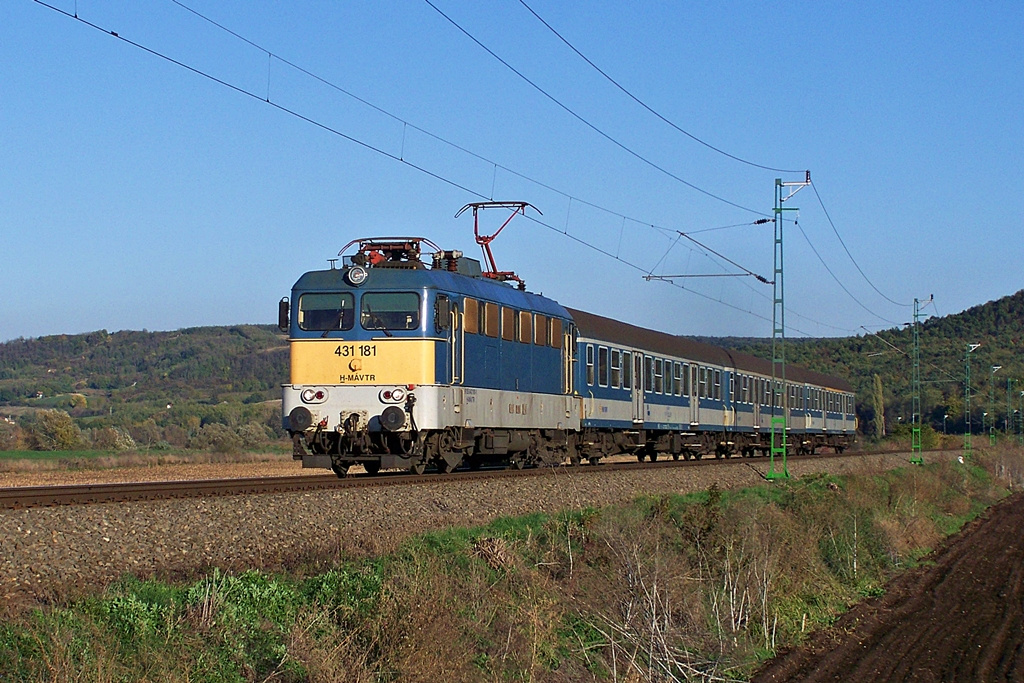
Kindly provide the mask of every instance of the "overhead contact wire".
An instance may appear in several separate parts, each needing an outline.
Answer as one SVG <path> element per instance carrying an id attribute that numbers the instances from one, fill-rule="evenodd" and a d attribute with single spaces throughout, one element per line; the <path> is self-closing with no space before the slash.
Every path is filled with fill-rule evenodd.
<path id="1" fill-rule="evenodd" d="M 261 95 L 226 81 L 139 43 L 60 8 L 41 0 L 32 0 L 37 4 L 83 24 L 106 35 L 113 37 L 144 52 L 227 88 L 235 92 L 249 97 L 366 149 L 411 168 L 454 188 L 461 190 L 477 198 L 486 199 L 484 194 L 386 151 L 282 105 L 272 101 Z M 533 217 L 528 215 L 527 218 L 582 245 L 643 273 L 644 268 Z M 771 319 L 748 310 L 675 283 L 669 283 L 678 288 L 710 301 L 771 323 Z M 793 311 L 788 311 L 792 314 L 817 324 L 840 329 L 803 316 Z M 793 328 L 796 332 L 810 337 L 809 333 Z M 721 226 L 710 230 L 717 230 L 735 226 Z M 596 208 L 605 210 L 598 206 L 587 203 Z"/>
<path id="2" fill-rule="evenodd" d="M 895 301 L 880 291 L 866 275 L 852 255 L 837 229 L 826 208 L 815 185 L 812 181 L 811 186 L 828 221 L 844 250 L 860 274 L 874 291 L 887 301 L 895 305 L 903 307 L 911 307 L 913 304 L 902 303 Z"/>
<path id="3" fill-rule="evenodd" d="M 539 21 L 567 46 L 589 65 L 622 92 L 654 116 L 680 133 L 709 149 L 733 160 L 760 169 L 784 173 L 801 173 L 805 170 L 782 169 L 755 163 L 727 152 L 709 143 L 685 130 L 652 108 L 604 71 L 578 49 L 544 19 L 529 5 L 523 0 L 518 1 Z"/>
<path id="4" fill-rule="evenodd" d="M 704 195 L 731 206 L 761 216 L 768 216 L 764 212 L 741 205 L 702 188 L 682 178 L 674 173 L 650 160 L 619 141 L 593 124 L 549 93 L 493 51 L 440 9 L 430 0 L 423 0 L 433 9 L 463 34 L 503 65 L 560 108 L 605 139 L 637 159 L 682 184 Z"/>

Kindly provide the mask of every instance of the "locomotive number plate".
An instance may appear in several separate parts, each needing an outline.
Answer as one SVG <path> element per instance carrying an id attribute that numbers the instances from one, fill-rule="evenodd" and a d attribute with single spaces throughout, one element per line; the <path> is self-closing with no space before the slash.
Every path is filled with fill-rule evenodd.
<path id="1" fill-rule="evenodd" d="M 342 357 L 375 357 L 377 354 L 377 348 L 375 344 L 364 344 L 360 345 L 352 344 L 339 345 L 335 350 L 333 354 Z"/>

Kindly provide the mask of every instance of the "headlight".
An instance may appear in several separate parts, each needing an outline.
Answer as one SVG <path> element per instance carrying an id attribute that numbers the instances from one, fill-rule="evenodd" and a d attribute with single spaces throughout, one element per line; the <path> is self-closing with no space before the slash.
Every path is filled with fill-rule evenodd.
<path id="1" fill-rule="evenodd" d="M 386 403 L 400 403 L 406 398 L 406 389 L 399 387 L 392 389 L 385 389 L 380 392 L 379 397 L 380 401 Z"/>
<path id="2" fill-rule="evenodd" d="M 307 388 L 301 392 L 300 397 L 304 403 L 322 403 L 327 399 L 328 395 L 326 389 L 317 389 Z"/>
<path id="3" fill-rule="evenodd" d="M 352 266 L 346 271 L 345 276 L 346 280 L 353 286 L 358 286 L 365 282 L 368 276 L 367 270 L 361 266 Z"/>

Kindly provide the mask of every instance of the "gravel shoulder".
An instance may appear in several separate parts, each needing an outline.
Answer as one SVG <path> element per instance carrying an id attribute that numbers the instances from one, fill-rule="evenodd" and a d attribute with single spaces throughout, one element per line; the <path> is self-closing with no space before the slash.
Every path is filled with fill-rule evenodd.
<path id="1" fill-rule="evenodd" d="M 695 492 L 716 484 L 722 489 L 765 485 L 766 459 L 716 462 L 696 467 L 666 468 L 604 473 L 599 468 L 558 468 L 546 476 L 474 481 L 456 485 L 430 482 L 429 474 L 419 486 L 382 487 L 72 506 L 0 511 L 0 603 L 16 606 L 57 599 L 99 589 L 123 575 L 176 577 L 215 567 L 227 570 L 288 568 L 342 555 L 386 553 L 406 538 L 430 529 L 485 524 L 498 517 L 616 504 L 647 494 Z M 907 466 L 908 454 L 847 455 L 815 460 L 790 459 L 789 470 L 796 477 L 825 471 L 836 474 L 869 473 Z M 204 465 L 200 478 L 214 478 L 216 472 L 238 471 L 234 466 Z M 263 464 L 242 463 L 243 477 L 266 471 Z M 185 470 L 167 470 L 172 478 L 184 478 Z M 285 470 L 302 473 L 298 464 L 287 462 Z"/>

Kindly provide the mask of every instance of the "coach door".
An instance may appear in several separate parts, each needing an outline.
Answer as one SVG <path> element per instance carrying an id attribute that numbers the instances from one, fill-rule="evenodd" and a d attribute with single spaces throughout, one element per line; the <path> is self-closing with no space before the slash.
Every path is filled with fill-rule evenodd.
<path id="1" fill-rule="evenodd" d="M 632 403 L 633 407 L 632 412 L 634 424 L 642 424 L 644 421 L 644 403 L 643 380 L 643 354 L 634 351 L 633 356 L 633 362 L 634 366 L 632 376 Z"/>

